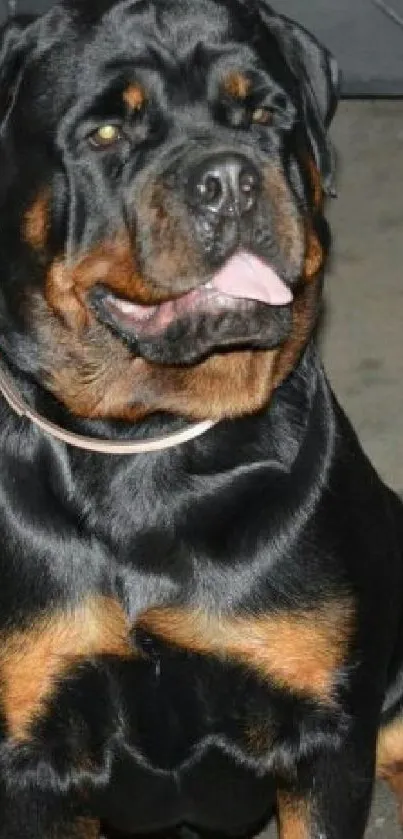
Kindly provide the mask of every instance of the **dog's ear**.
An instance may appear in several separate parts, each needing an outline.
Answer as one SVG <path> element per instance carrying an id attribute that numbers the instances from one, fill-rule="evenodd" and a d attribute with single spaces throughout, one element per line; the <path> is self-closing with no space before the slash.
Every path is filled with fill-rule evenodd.
<path id="1" fill-rule="evenodd" d="M 281 15 L 276 14 L 265 0 L 257 0 L 262 20 L 276 37 L 285 59 L 300 87 L 304 121 L 313 157 L 322 176 L 323 187 L 328 194 L 334 194 L 334 177 L 335 163 L 334 154 L 327 131 L 336 109 L 340 91 L 340 72 L 336 61 L 330 52 L 313 36 L 298 24 Z"/>
<path id="2" fill-rule="evenodd" d="M 18 88 L 29 42 L 28 33 L 29 27 L 36 18 L 30 15 L 22 15 L 12 19 L 0 28 L 0 131 L 12 107 L 16 92 Z"/>

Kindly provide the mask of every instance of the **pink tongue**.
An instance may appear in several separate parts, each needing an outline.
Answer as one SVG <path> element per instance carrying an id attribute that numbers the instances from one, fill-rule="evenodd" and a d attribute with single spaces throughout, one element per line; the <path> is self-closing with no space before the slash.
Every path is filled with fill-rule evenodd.
<path id="1" fill-rule="evenodd" d="M 273 269 L 255 256 L 246 252 L 241 252 L 232 257 L 212 279 L 212 284 L 215 289 L 228 296 L 259 301 L 272 306 L 283 306 L 292 302 L 293 296 L 291 292 Z"/>

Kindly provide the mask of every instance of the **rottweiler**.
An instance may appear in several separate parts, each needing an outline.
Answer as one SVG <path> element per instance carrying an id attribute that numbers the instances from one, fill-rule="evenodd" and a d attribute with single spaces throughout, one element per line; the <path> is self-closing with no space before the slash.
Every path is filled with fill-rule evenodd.
<path id="1" fill-rule="evenodd" d="M 0 839 L 97 839 L 101 836 L 157 834 L 190 837 L 242 837 L 256 833 L 275 816 L 281 839 L 362 839 L 376 775 L 387 778 L 403 803 L 403 556 L 403 518 L 400 500 L 379 480 L 330 389 L 314 346 L 330 238 L 323 202 L 334 190 L 334 156 L 327 133 L 338 99 L 339 75 L 335 60 L 311 35 L 260 0 L 65 0 L 40 17 L 18 17 L 4 26 L 0 38 L 0 412 L 1 455 L 0 716 Z"/>

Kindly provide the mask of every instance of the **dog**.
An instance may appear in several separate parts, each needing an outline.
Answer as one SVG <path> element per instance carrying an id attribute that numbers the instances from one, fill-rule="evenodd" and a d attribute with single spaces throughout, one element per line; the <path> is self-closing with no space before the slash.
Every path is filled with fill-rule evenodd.
<path id="1" fill-rule="evenodd" d="M 331 391 L 314 345 L 330 239 L 323 203 L 334 190 L 334 156 L 327 133 L 339 95 L 339 73 L 334 58 L 304 29 L 273 11 L 264 0 L 65 0 L 40 17 L 20 16 L 3 26 L 0 41 L 0 406 L 1 452 L 0 839 L 83 839 L 151 833 L 190 837 L 251 836 L 275 816 L 281 839 L 363 839 L 375 774 L 388 780 L 403 805 L 402 642 L 403 518 L 400 500 L 379 480 Z"/>

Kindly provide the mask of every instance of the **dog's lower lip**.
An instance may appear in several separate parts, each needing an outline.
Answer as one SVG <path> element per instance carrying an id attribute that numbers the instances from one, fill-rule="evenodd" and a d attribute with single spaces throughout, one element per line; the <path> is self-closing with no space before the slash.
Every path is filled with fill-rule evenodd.
<path id="1" fill-rule="evenodd" d="M 117 326 L 121 325 L 124 330 L 140 335 L 145 332 L 149 334 L 157 334 L 162 332 L 175 320 L 199 312 L 216 314 L 219 310 L 224 311 L 246 308 L 251 301 L 245 301 L 225 295 L 215 290 L 210 282 L 177 298 L 155 305 L 148 306 L 134 303 L 118 296 L 109 291 L 100 300 L 101 307 Z"/>
<path id="2" fill-rule="evenodd" d="M 101 320 L 105 320 L 124 334 L 139 338 L 146 335 L 150 337 L 162 334 L 172 323 L 193 315 L 201 314 L 207 316 L 231 311 L 238 312 L 247 318 L 249 313 L 255 310 L 256 306 L 265 306 L 265 304 L 250 300 L 231 297 L 216 290 L 209 283 L 191 291 L 184 295 L 175 299 L 166 301 L 157 305 L 141 305 L 116 295 L 112 291 L 99 289 L 94 299 L 97 312 Z"/>
<path id="3" fill-rule="evenodd" d="M 125 318 L 136 322 L 139 321 L 147 321 L 155 314 L 158 309 L 158 305 L 151 305 L 151 306 L 136 304 L 127 299 L 119 297 L 109 292 L 104 299 L 104 305 L 111 310 L 115 310 L 117 314 Z"/>
<path id="4" fill-rule="evenodd" d="M 179 296 L 157 304 L 147 305 L 137 303 L 116 294 L 108 287 L 97 286 L 91 291 L 90 300 L 101 320 L 106 320 L 110 326 L 139 338 L 146 335 L 151 337 L 162 333 L 174 323 L 186 319 L 210 316 L 215 317 L 229 313 L 235 313 L 245 318 L 256 311 L 256 307 L 285 308 L 292 304 L 293 294 L 279 274 L 267 263 L 252 253 L 242 250 L 232 255 L 208 281 Z"/>

